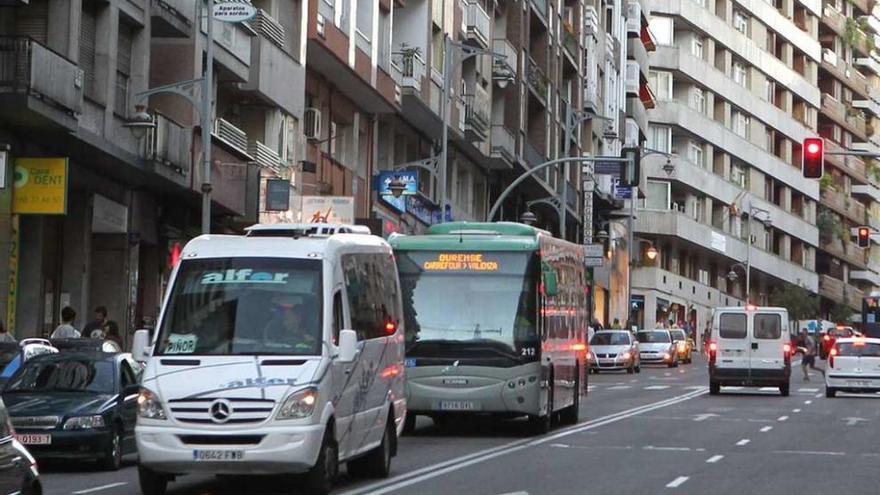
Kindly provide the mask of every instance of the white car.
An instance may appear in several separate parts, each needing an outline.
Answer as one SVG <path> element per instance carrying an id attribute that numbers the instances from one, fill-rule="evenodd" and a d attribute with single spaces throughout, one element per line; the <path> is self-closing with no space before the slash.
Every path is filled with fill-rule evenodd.
<path id="1" fill-rule="evenodd" d="M 826 372 L 826 397 L 833 398 L 839 392 L 871 393 L 880 391 L 880 339 L 874 338 L 853 337 L 838 339 L 829 352 L 828 365 Z"/>
<path id="2" fill-rule="evenodd" d="M 639 346 L 630 331 L 624 330 L 597 331 L 590 340 L 591 359 L 590 364 L 590 371 L 597 374 L 602 370 L 625 370 L 629 373 L 639 373 L 641 366 L 639 355 Z"/>

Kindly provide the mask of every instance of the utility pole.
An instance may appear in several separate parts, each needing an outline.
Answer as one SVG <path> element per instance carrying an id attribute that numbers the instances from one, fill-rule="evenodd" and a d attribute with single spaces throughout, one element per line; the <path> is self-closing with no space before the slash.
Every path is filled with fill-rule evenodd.
<path id="1" fill-rule="evenodd" d="M 444 34 L 443 61 L 443 82 L 441 90 L 440 108 L 442 125 L 441 146 L 439 161 L 439 191 L 441 223 L 446 222 L 446 211 L 448 202 L 447 179 L 447 170 L 448 166 L 447 159 L 448 139 L 449 113 L 449 86 L 451 83 L 451 67 L 450 60 L 452 49 L 451 51 L 449 36 Z"/>
<path id="2" fill-rule="evenodd" d="M 214 0 L 207 0 L 207 8 L 206 17 L 207 21 L 206 36 L 206 63 L 204 71 L 200 113 L 202 130 L 201 135 L 203 150 L 203 173 L 201 189 L 202 197 L 202 208 L 201 229 L 203 234 L 209 234 L 211 230 L 211 194 L 212 190 L 211 177 L 212 121 L 213 113 L 212 105 L 214 48 L 213 26 L 214 18 L 213 14 Z"/>

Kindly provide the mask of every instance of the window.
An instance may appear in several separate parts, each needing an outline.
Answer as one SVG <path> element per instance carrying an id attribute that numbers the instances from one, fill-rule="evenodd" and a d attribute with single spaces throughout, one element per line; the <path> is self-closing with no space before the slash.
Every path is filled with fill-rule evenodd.
<path id="1" fill-rule="evenodd" d="M 746 168 L 742 165 L 738 164 L 731 165 L 730 178 L 731 182 L 737 184 L 740 188 L 744 188 L 744 189 L 748 187 L 748 173 Z"/>
<path id="2" fill-rule="evenodd" d="M 357 332 L 359 340 L 385 337 L 394 332 L 401 321 L 396 269 L 390 255 L 382 254 L 350 254 L 342 256 L 342 264 L 349 306 L 352 328 Z"/>
<path id="3" fill-rule="evenodd" d="M 649 128 L 648 142 L 650 148 L 659 151 L 669 153 L 671 150 L 671 146 L 672 136 L 671 127 L 659 125 L 650 125 Z"/>
<path id="4" fill-rule="evenodd" d="M 691 161 L 701 167 L 703 166 L 703 151 L 702 147 L 697 144 L 692 142 L 689 146 L 688 152 L 688 156 Z"/>
<path id="5" fill-rule="evenodd" d="M 670 207 L 670 183 L 662 181 L 649 181 L 647 183 L 645 202 L 645 207 L 649 209 L 662 210 L 668 210 Z"/>
<path id="6" fill-rule="evenodd" d="M 120 362 L 121 378 L 121 387 L 123 391 L 128 387 L 137 384 L 137 379 L 133 371 L 127 362 L 123 360 Z"/>
<path id="7" fill-rule="evenodd" d="M 674 28 L 673 19 L 669 17 L 652 17 L 649 24 L 649 29 L 654 36 L 657 44 L 670 46 L 674 44 Z"/>
<path id="8" fill-rule="evenodd" d="M 83 5 L 82 12 L 82 17 L 80 27 L 79 50 L 79 68 L 83 70 L 84 76 L 84 91 L 87 96 L 94 98 L 96 94 L 95 80 L 96 62 L 97 26 L 97 8 L 92 4 L 88 3 Z"/>
<path id="9" fill-rule="evenodd" d="M 344 309 L 341 291 L 337 291 L 334 295 L 333 306 L 333 343 L 338 344 L 339 335 L 341 330 L 345 328 Z"/>
<path id="10" fill-rule="evenodd" d="M 756 339 L 779 339 L 782 335 L 781 317 L 777 314 L 755 314 L 753 323 L 754 327 L 753 331 Z"/>
<path id="11" fill-rule="evenodd" d="M 356 10 L 356 26 L 357 34 L 362 37 L 365 41 L 370 42 L 372 34 L 373 10 L 376 4 L 369 2 L 358 2 Z"/>
<path id="12" fill-rule="evenodd" d="M 133 28 L 120 22 L 118 36 L 117 69 L 116 69 L 114 109 L 116 114 L 124 117 L 128 115 L 129 83 L 132 67 L 132 58 Z"/>
<path id="13" fill-rule="evenodd" d="M 734 28 L 744 34 L 748 36 L 748 18 L 746 14 L 739 10 L 735 10 L 734 13 L 733 20 Z"/>
<path id="14" fill-rule="evenodd" d="M 704 48 L 703 38 L 699 36 L 696 36 L 692 39 L 691 50 L 692 55 L 703 60 L 704 54 L 703 46 Z"/>
<path id="15" fill-rule="evenodd" d="M 704 92 L 701 87 L 694 87 L 692 94 L 692 108 L 701 114 L 705 115 L 706 111 L 706 104 Z"/>
<path id="16" fill-rule="evenodd" d="M 655 71 L 649 71 L 649 84 L 654 91 L 657 100 L 662 101 L 673 100 L 673 78 L 671 72 Z"/>
<path id="17" fill-rule="evenodd" d="M 698 272 L 698 282 L 705 285 L 709 285 L 710 283 L 710 276 L 708 270 L 703 269 L 699 269 Z"/>
<path id="18" fill-rule="evenodd" d="M 732 73 L 733 71 L 733 78 L 736 83 L 746 88 L 747 84 L 748 75 L 746 67 L 742 62 L 737 61 L 733 63 Z"/>
<path id="19" fill-rule="evenodd" d="M 735 110 L 732 115 L 733 125 L 733 129 L 736 134 L 745 139 L 749 139 L 750 117 L 739 110 Z"/>
<path id="20" fill-rule="evenodd" d="M 746 316 L 745 314 L 728 313 L 721 313 L 719 320 L 719 336 L 723 339 L 745 339 L 747 331 Z"/>
<path id="21" fill-rule="evenodd" d="M 432 55 L 431 59 L 432 67 L 442 78 L 442 74 L 444 67 L 444 35 L 442 31 L 435 29 L 433 33 L 432 42 Z"/>
<path id="22" fill-rule="evenodd" d="M 774 81 L 768 78 L 765 81 L 765 99 L 772 104 L 776 105 L 776 85 Z"/>

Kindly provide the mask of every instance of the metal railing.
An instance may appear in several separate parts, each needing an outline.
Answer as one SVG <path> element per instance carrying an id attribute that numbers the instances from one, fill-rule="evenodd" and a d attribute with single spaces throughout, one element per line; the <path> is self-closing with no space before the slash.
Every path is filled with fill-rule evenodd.
<path id="1" fill-rule="evenodd" d="M 540 67 L 535 60 L 529 57 L 528 62 L 528 68 L 527 79 L 529 84 L 545 101 L 547 100 L 548 80 L 546 74 Z"/>
<path id="2" fill-rule="evenodd" d="M 271 170 L 276 173 L 280 173 L 283 165 L 281 156 L 271 148 L 256 140 L 251 140 L 248 149 L 248 154 L 253 157 L 258 164 L 262 167 Z"/>
<path id="3" fill-rule="evenodd" d="M 258 9 L 256 16 L 248 23 L 255 31 L 281 48 L 285 48 L 285 33 L 283 25 L 273 18 L 264 9 Z"/>
<path id="4" fill-rule="evenodd" d="M 514 132 L 502 125 L 491 125 L 491 152 L 494 156 L 504 158 L 511 162 L 515 161 L 516 157 L 516 142 Z"/>
<path id="5" fill-rule="evenodd" d="M 483 46 L 487 47 L 490 39 L 491 27 L 490 29 L 491 21 L 489 16 L 477 0 L 467 0 L 467 10 L 465 18 L 465 23 L 467 34 L 481 42 Z"/>
<path id="6" fill-rule="evenodd" d="M 392 62 L 400 71 L 400 81 L 397 83 L 404 88 L 411 88 L 417 90 L 421 89 L 422 80 L 426 73 L 426 64 L 419 53 L 415 52 L 406 52 L 402 53 L 397 53 L 392 55 Z"/>
<path id="7" fill-rule="evenodd" d="M 513 74 L 517 73 L 518 61 L 518 53 L 515 47 L 506 38 L 497 38 L 493 40 L 492 50 L 497 53 L 505 56 L 502 58 L 493 59 L 493 62 L 498 66 L 504 67 Z"/>
<path id="8" fill-rule="evenodd" d="M 61 55 L 32 39 L 25 37 L 0 36 L 0 92 L 11 92 L 35 95 L 62 108 L 72 114 L 79 114 L 82 110 L 84 73 L 78 66 Z"/>
<path id="9" fill-rule="evenodd" d="M 479 85 L 474 85 L 474 93 L 463 95 L 466 115 L 466 124 L 470 129 L 478 132 L 481 134 L 486 135 L 491 122 L 490 109 L 490 101 L 488 92 Z"/>
<path id="10" fill-rule="evenodd" d="M 248 139 L 246 133 L 231 123 L 223 119 L 216 119 L 214 127 L 214 135 L 221 139 L 231 146 L 243 153 L 248 153 Z"/>
<path id="11" fill-rule="evenodd" d="M 190 130 L 160 113 L 155 113 L 154 117 L 155 127 L 148 132 L 146 141 L 147 145 L 146 158 L 158 162 L 175 169 L 183 175 L 187 175 L 191 167 L 191 156 L 190 152 L 192 135 Z"/>

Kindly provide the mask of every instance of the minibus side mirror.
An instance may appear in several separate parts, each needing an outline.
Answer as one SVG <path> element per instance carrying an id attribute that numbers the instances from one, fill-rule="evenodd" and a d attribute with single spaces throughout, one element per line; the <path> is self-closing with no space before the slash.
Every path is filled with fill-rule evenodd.
<path id="1" fill-rule="evenodd" d="M 145 362 L 149 359 L 151 352 L 149 330 L 141 329 L 134 333 L 132 345 L 132 358 L 139 362 Z"/>
<path id="2" fill-rule="evenodd" d="M 357 350 L 357 333 L 353 330 L 341 330 L 339 337 L 339 351 L 338 360 L 341 362 L 350 362 L 354 361 Z"/>

